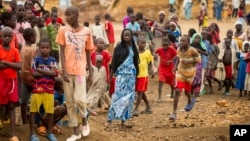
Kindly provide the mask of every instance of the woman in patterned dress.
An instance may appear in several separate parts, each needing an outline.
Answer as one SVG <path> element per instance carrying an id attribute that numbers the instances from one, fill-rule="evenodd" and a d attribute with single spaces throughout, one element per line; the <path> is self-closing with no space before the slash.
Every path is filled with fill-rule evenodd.
<path id="1" fill-rule="evenodd" d="M 138 70 L 139 56 L 138 51 L 132 37 L 132 31 L 128 29 L 124 29 L 122 32 L 121 37 L 121 43 L 116 46 L 118 47 L 115 48 L 113 56 L 111 65 L 110 80 L 114 74 L 116 78 L 115 87 L 115 91 L 112 97 L 111 105 L 108 114 L 108 125 L 110 125 L 111 124 L 113 120 L 121 120 L 122 124 L 122 127 L 126 127 L 123 123 L 132 117 L 133 106 L 135 93 L 135 85 L 136 75 L 138 74 Z"/>

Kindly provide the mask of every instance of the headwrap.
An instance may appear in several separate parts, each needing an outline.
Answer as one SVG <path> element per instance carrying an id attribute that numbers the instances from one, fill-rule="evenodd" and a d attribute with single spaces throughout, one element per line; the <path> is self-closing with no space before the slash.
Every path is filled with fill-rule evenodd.
<path id="1" fill-rule="evenodd" d="M 193 43 L 195 39 L 196 36 L 199 36 L 201 40 L 200 39 L 200 44 L 202 48 L 202 49 L 207 50 L 206 46 L 202 40 L 202 36 L 198 33 L 196 33 L 192 36 L 191 41 L 191 43 Z"/>
<path id="2" fill-rule="evenodd" d="M 165 11 L 161 11 L 157 14 L 159 15 L 164 14 L 162 15 L 166 15 L 166 12 Z"/>
<path id="3" fill-rule="evenodd" d="M 243 27 L 243 23 L 241 21 L 237 20 L 234 25 L 234 26 L 238 25 L 242 25 Z"/>

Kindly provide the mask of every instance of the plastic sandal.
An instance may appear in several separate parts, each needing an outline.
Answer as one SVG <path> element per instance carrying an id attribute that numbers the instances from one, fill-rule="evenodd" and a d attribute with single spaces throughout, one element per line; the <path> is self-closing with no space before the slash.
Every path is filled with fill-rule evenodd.
<path id="1" fill-rule="evenodd" d="M 42 136 L 46 136 L 47 133 L 46 128 L 47 127 L 41 126 L 37 128 L 37 130 L 38 134 Z"/>
<path id="2" fill-rule="evenodd" d="M 40 139 L 35 135 L 31 135 L 30 137 L 30 141 L 40 141 Z"/>
<path id="3" fill-rule="evenodd" d="M 172 114 L 171 116 L 170 114 L 169 120 L 174 121 L 175 121 L 177 117 L 176 114 Z"/>
<path id="4" fill-rule="evenodd" d="M 191 111 L 196 101 L 196 99 L 194 98 L 192 98 L 191 103 L 186 105 L 185 110 L 187 112 Z"/>
<path id="5" fill-rule="evenodd" d="M 50 141 L 57 141 L 57 138 L 53 135 L 55 134 L 49 133 L 51 134 L 46 134 L 46 138 Z"/>

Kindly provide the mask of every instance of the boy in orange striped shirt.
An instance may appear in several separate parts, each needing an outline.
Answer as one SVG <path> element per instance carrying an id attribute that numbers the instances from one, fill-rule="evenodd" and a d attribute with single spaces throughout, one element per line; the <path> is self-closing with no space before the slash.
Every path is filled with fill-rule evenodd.
<path id="1" fill-rule="evenodd" d="M 195 98 L 191 99 L 191 90 L 192 82 L 196 73 L 196 64 L 200 62 L 201 61 L 199 53 L 193 48 L 189 46 L 189 42 L 190 40 L 188 36 L 186 35 L 182 37 L 180 41 L 180 47 L 177 51 L 177 62 L 174 70 L 176 70 L 176 82 L 175 89 L 174 106 L 173 113 L 169 118 L 169 120 L 176 120 L 177 115 L 177 110 L 179 99 L 182 90 L 183 88 L 188 99 L 188 102 L 185 108 L 186 111 L 190 111 L 193 107 L 196 100 Z"/>

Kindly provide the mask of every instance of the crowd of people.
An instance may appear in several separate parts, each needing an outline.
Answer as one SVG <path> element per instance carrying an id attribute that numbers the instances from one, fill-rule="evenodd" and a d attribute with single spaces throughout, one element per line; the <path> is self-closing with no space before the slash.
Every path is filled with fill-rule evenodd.
<path id="1" fill-rule="evenodd" d="M 37 0 L 28 0 L 24 3 L 13 0 L 10 4 L 10 10 L 0 4 L 1 17 L 0 78 L 1 100 L 0 98 L 1 126 L 3 120 L 10 119 L 11 135 L 11 141 L 18 141 L 15 131 L 15 127 L 19 122 L 19 116 L 23 124 L 30 123 L 30 141 L 40 141 L 34 129 L 37 124 L 37 133 L 46 137 L 51 141 L 58 141 L 54 133 L 59 133 L 60 129 L 56 124 L 67 115 L 68 121 L 68 126 L 73 128 L 73 134 L 65 140 L 70 141 L 75 141 L 89 135 L 90 131 L 88 120 L 89 115 L 97 116 L 101 108 L 108 110 L 106 128 L 113 126 L 112 120 L 121 120 L 121 128 L 132 128 L 125 122 L 133 116 L 138 116 L 142 114 L 152 114 L 153 111 L 146 92 L 148 88 L 149 77 L 153 78 L 158 75 L 158 102 L 162 102 L 162 91 L 164 84 L 169 84 L 171 91 L 169 97 L 174 99 L 173 112 L 168 119 L 175 121 L 177 117 L 177 111 L 180 95 L 183 90 L 187 98 L 186 112 L 192 111 L 198 96 L 214 93 L 214 81 L 218 83 L 218 91 L 224 88 L 222 95 L 230 96 L 230 88 L 235 88 L 239 90 L 239 96 L 248 95 L 250 100 L 250 14 L 239 17 L 236 21 L 234 30 L 228 29 L 225 39 L 221 39 L 219 26 L 215 23 L 202 27 L 200 31 L 190 28 L 187 33 L 183 33 L 178 21 L 179 17 L 173 13 L 168 18 L 165 11 L 158 12 L 158 20 L 148 18 L 139 12 L 135 14 L 133 7 L 127 7 L 127 13 L 122 22 L 123 28 L 120 41 L 115 41 L 114 27 L 109 13 L 104 14 L 104 23 L 101 15 L 96 15 L 94 25 L 86 21 L 82 26 L 79 22 L 79 9 L 73 6 L 69 7 L 65 10 L 65 19 L 67 26 L 58 15 L 58 9 L 52 6 L 51 11 L 45 10 Z M 142 99 L 147 107 L 141 112 L 137 111 Z M 216 72 L 220 75 L 220 80 L 215 76 Z M 15 113 L 20 109 L 21 115 Z M 209 89 L 204 89 L 207 84 Z"/>

